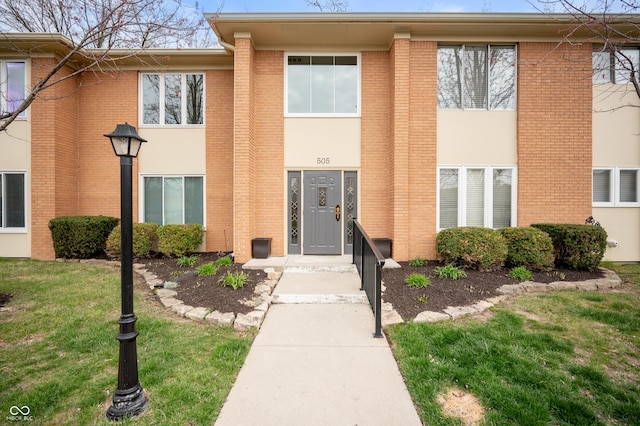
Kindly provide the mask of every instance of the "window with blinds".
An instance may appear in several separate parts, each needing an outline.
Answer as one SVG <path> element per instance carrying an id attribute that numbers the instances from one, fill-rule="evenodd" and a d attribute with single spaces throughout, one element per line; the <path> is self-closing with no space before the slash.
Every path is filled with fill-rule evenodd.
<path id="1" fill-rule="evenodd" d="M 439 46 L 437 60 L 438 72 L 438 109 L 469 109 L 516 110 L 516 51 L 515 46 L 469 45 L 460 46 Z"/>
<path id="2" fill-rule="evenodd" d="M 592 58 L 592 74 L 593 84 L 627 84 L 632 82 L 631 77 L 632 71 L 636 73 L 640 70 L 640 48 L 636 47 L 625 47 L 615 51 L 609 50 L 609 47 L 601 46 L 596 46 L 593 51 Z"/>
<path id="3" fill-rule="evenodd" d="M 514 168 L 488 167 L 463 167 L 444 167 L 439 169 L 438 222 L 438 228 L 442 229 L 459 226 L 476 226 L 497 228 L 515 226 L 515 204 L 516 190 L 514 181 L 516 176 Z"/>
<path id="4" fill-rule="evenodd" d="M 640 205 L 640 197 L 638 193 L 639 186 L 638 181 L 640 174 L 640 169 L 632 168 L 614 168 L 594 168 L 592 174 L 592 197 L 593 205 L 597 207 L 600 206 L 636 206 Z"/>

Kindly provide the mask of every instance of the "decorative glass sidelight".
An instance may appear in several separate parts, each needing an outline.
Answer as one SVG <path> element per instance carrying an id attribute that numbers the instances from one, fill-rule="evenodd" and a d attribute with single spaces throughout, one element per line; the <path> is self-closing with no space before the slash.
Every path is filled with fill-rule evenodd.
<path id="1" fill-rule="evenodd" d="M 344 176 L 344 202 L 345 228 L 344 236 L 345 254 L 352 253 L 354 238 L 354 221 L 357 217 L 357 172 L 345 172 Z"/>
<path id="2" fill-rule="evenodd" d="M 300 237 L 300 224 L 301 182 L 301 172 L 289 172 L 288 177 L 289 192 L 288 201 L 288 219 L 289 227 L 288 250 L 289 254 L 301 254 Z"/>

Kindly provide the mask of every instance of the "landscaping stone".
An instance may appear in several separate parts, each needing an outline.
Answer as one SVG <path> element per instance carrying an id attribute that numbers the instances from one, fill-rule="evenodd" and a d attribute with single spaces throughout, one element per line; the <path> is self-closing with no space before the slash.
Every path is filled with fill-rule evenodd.
<path id="1" fill-rule="evenodd" d="M 439 312 L 428 311 L 424 311 L 416 316 L 413 321 L 417 323 L 428 323 L 437 322 L 445 320 L 449 320 L 451 317 L 447 314 Z"/>
<path id="2" fill-rule="evenodd" d="M 560 282 L 553 282 L 548 285 L 548 287 L 552 290 L 576 290 L 577 288 L 576 283 L 572 282 L 562 282 L 558 281 Z"/>
<path id="3" fill-rule="evenodd" d="M 402 318 L 398 312 L 392 309 L 390 310 L 383 310 L 382 313 L 381 322 L 383 327 L 389 326 L 390 325 L 402 323 L 404 322 Z"/>
<path id="4" fill-rule="evenodd" d="M 255 286 L 254 293 L 256 294 L 269 293 L 270 295 L 271 291 L 271 287 L 268 285 L 263 284 L 259 284 Z"/>
<path id="5" fill-rule="evenodd" d="M 186 316 L 187 313 L 194 309 L 194 307 L 193 306 L 185 305 L 181 303 L 182 304 L 176 304 L 171 307 L 173 311 L 177 314 L 181 316 Z"/>
<path id="6" fill-rule="evenodd" d="M 598 288 L 596 283 L 595 280 L 590 280 L 588 281 L 582 282 L 578 282 L 576 283 L 577 287 L 578 290 L 589 291 L 596 291 Z"/>
<path id="7" fill-rule="evenodd" d="M 166 289 L 173 289 L 178 287 L 178 283 L 171 281 L 167 281 L 163 283 L 163 287 Z"/>
<path id="8" fill-rule="evenodd" d="M 157 289 L 156 292 L 157 296 L 162 299 L 165 298 L 174 298 L 177 296 L 177 292 L 173 290 L 163 289 Z"/>
<path id="9" fill-rule="evenodd" d="M 170 297 L 166 298 L 161 298 L 160 300 L 164 307 L 171 307 L 175 305 L 182 304 L 183 304 L 183 302 L 173 297 Z"/>
<path id="10" fill-rule="evenodd" d="M 456 319 L 465 316 L 473 314 L 480 312 L 472 306 L 461 306 L 459 307 L 449 307 L 443 310 L 445 313 L 449 315 L 452 319 Z"/>
<path id="11" fill-rule="evenodd" d="M 504 285 L 498 288 L 497 291 L 498 292 L 502 294 L 517 294 L 521 292 L 523 287 L 519 284 L 512 284 L 508 285 Z"/>
<path id="12" fill-rule="evenodd" d="M 522 285 L 522 289 L 527 292 L 547 292 L 550 288 L 546 285 L 548 284 L 531 282 L 528 281 L 521 284 Z"/>
<path id="13" fill-rule="evenodd" d="M 198 307 L 186 312 L 186 317 L 197 321 L 203 321 L 209 312 L 209 308 L 200 307 Z"/>
<path id="14" fill-rule="evenodd" d="M 238 314 L 234 323 L 234 328 L 238 331 L 248 331 L 251 327 L 259 328 L 261 325 L 266 313 L 262 311 L 253 311 L 245 315 L 243 314 Z"/>
<path id="15" fill-rule="evenodd" d="M 495 305 L 487 301 L 480 301 L 470 306 L 475 309 L 479 312 L 482 312 L 494 306 Z"/>
<path id="16" fill-rule="evenodd" d="M 221 313 L 217 311 L 213 311 L 205 317 L 205 321 L 213 323 L 214 325 L 223 327 L 228 326 L 234 326 L 235 316 L 233 313 Z"/>
<path id="17" fill-rule="evenodd" d="M 486 301 L 493 304 L 493 305 L 497 305 L 507 299 L 507 296 L 503 296 L 498 296 L 486 299 Z"/>

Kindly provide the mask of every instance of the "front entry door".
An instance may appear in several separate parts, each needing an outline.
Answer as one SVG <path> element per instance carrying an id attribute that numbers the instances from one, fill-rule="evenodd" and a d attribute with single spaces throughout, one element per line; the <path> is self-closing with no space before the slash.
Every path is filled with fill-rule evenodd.
<path id="1" fill-rule="evenodd" d="M 304 254 L 341 255 L 342 208 L 340 205 L 342 184 L 341 179 L 342 171 L 304 171 L 304 209 L 303 236 Z"/>

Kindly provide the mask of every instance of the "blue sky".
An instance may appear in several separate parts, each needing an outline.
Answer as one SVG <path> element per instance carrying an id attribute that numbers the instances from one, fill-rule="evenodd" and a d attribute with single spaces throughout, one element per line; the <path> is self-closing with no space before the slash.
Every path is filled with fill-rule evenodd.
<path id="1" fill-rule="evenodd" d="M 387 0 L 348 0 L 350 12 L 383 12 L 387 11 L 398 12 L 480 12 L 484 11 L 495 12 L 537 12 L 527 0 Z M 305 0 L 225 0 L 222 12 L 311 12 L 318 11 L 307 6 Z M 200 4 L 206 12 L 214 12 L 219 8 L 220 0 L 201 0 Z"/>

